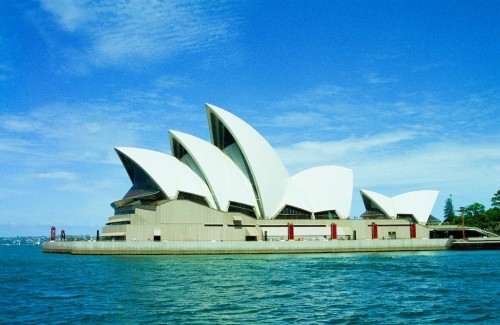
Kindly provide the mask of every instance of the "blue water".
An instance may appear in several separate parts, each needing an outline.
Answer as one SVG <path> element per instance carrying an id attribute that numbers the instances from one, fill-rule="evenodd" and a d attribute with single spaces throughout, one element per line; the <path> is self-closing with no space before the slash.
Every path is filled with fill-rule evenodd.
<path id="1" fill-rule="evenodd" d="M 169 256 L 76 256 L 41 253 L 41 246 L 0 246 L 0 324 L 76 323 L 87 324 L 149 324 L 154 323 L 213 324 L 283 323 L 376 324 L 452 324 L 456 323 L 489 324 L 500 323 L 500 251 L 457 252 L 453 251 L 398 253 L 273 255 Z"/>

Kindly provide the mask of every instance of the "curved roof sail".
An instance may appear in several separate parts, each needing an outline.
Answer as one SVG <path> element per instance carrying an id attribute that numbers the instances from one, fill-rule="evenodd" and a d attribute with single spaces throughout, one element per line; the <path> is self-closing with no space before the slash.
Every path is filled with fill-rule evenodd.
<path id="1" fill-rule="evenodd" d="M 388 218 L 396 218 L 397 215 L 394 209 L 393 204 L 391 198 L 376 192 L 365 190 L 360 190 L 366 210 L 370 210 L 375 209 L 379 210 Z"/>
<path id="2" fill-rule="evenodd" d="M 423 190 L 419 191 L 416 191 L 404 193 L 393 197 L 395 208 L 398 214 L 412 214 L 419 223 L 426 223 L 430 216 L 439 192 L 432 190 Z"/>
<path id="3" fill-rule="evenodd" d="M 172 150 L 172 154 L 181 161 L 186 163 L 193 169 L 198 171 L 209 187 L 219 209 L 227 212 L 231 201 L 232 202 L 242 203 L 254 207 L 257 211 L 257 203 L 250 182 L 236 165 L 218 148 L 210 143 L 189 134 L 171 130 L 169 131 Z"/>
<path id="4" fill-rule="evenodd" d="M 306 197 L 312 208 L 313 212 L 331 211 L 335 210 L 337 215 L 344 220 L 349 217 L 352 199 L 353 183 L 353 173 L 351 169 L 337 166 L 321 166 L 319 167 L 311 168 L 303 171 L 291 177 L 292 181 L 297 183 Z"/>
<path id="5" fill-rule="evenodd" d="M 177 131 L 169 131 L 172 155 L 140 148 L 119 147 L 115 149 L 133 184 L 122 200 L 112 203 L 116 214 L 118 209 L 134 204 L 155 204 L 166 199 L 171 200 L 188 200 L 211 207 L 220 211 L 242 213 L 254 218 L 277 219 L 348 219 L 352 202 L 353 180 L 353 171 L 348 168 L 336 166 L 323 166 L 311 168 L 300 172 L 290 177 L 278 154 L 264 138 L 254 128 L 232 113 L 211 104 L 206 104 L 211 143 L 191 135 Z M 418 191 L 405 193 L 392 197 L 368 190 L 360 190 L 366 212 L 362 214 L 362 218 L 404 218 L 413 222 L 426 223 L 438 195 L 438 191 Z"/>
<path id="6" fill-rule="evenodd" d="M 249 179 L 253 187 L 254 192 L 256 196 L 261 215 L 265 218 L 271 218 L 277 213 L 280 208 L 281 202 L 287 190 L 289 182 L 289 176 L 280 158 L 270 145 L 258 132 L 245 122 L 236 116 L 214 105 L 206 104 L 206 106 L 212 143 L 228 155 Z"/>
<path id="7" fill-rule="evenodd" d="M 432 190 L 425 190 L 409 192 L 398 195 L 391 198 L 376 192 L 361 190 L 361 194 L 366 208 L 367 210 L 378 209 L 384 213 L 386 217 L 395 219 L 399 216 L 412 216 L 420 223 L 426 223 L 430 215 L 433 208 L 439 192 Z"/>
<path id="8" fill-rule="evenodd" d="M 200 196 L 205 198 L 210 207 L 215 208 L 215 203 L 208 187 L 199 176 L 194 173 L 191 169 L 176 158 L 166 154 L 156 151 L 138 148 L 122 147 L 115 148 L 124 165 L 133 183 L 133 165 L 130 161 L 136 164 L 141 168 L 169 199 L 174 199 L 178 197 L 179 192 L 189 193 Z"/>

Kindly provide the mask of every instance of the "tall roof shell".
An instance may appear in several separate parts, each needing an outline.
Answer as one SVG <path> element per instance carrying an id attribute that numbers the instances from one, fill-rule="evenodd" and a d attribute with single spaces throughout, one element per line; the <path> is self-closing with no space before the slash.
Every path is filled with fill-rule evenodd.
<path id="1" fill-rule="evenodd" d="M 421 191 L 416 191 L 404 193 L 393 197 L 392 199 L 394 203 L 395 208 L 398 214 L 413 214 L 419 223 L 426 223 L 430 215 L 433 208 L 439 192 L 432 190 L 423 190 Z"/>
<path id="2" fill-rule="evenodd" d="M 367 210 L 369 209 L 366 200 L 372 204 L 380 209 L 387 217 L 392 218 L 396 218 L 397 214 L 394 208 L 393 202 L 392 202 L 391 198 L 376 192 L 365 190 L 359 190 L 363 198 L 363 201 Z"/>
<path id="3" fill-rule="evenodd" d="M 190 193 L 204 197 L 212 208 L 216 207 L 215 203 L 208 187 L 191 169 L 174 157 L 160 152 L 140 148 L 120 147 L 114 148 L 119 155 L 123 155 L 141 167 L 156 183 L 169 199 L 175 199 L 179 191 Z"/>
<path id="4" fill-rule="evenodd" d="M 232 114 L 218 107 L 208 104 L 206 104 L 212 142 L 217 146 L 224 151 L 224 145 L 219 143 L 218 139 L 223 131 L 219 128 L 218 121 L 227 129 L 238 146 L 244 158 L 245 164 L 258 201 L 262 216 L 266 218 L 272 218 L 278 211 L 283 198 L 287 190 L 289 181 L 289 176 L 281 160 L 277 154 L 267 141 L 254 129 L 244 121 Z M 238 165 L 244 172 L 245 166 Z"/>
<path id="5" fill-rule="evenodd" d="M 173 155 L 182 160 L 179 156 L 176 148 L 175 141 L 181 144 L 197 165 L 197 169 L 199 169 L 212 192 L 219 209 L 228 212 L 229 202 L 230 201 L 246 204 L 257 208 L 257 203 L 250 182 L 236 165 L 217 147 L 201 139 L 191 135 L 176 131 L 169 131 Z"/>
<path id="6" fill-rule="evenodd" d="M 352 199 L 353 183 L 353 173 L 351 169 L 337 166 L 322 166 L 305 170 L 291 177 L 291 180 L 299 186 L 309 202 L 313 212 L 317 212 L 335 210 L 337 214 L 340 218 L 348 218 L 350 211 Z"/>

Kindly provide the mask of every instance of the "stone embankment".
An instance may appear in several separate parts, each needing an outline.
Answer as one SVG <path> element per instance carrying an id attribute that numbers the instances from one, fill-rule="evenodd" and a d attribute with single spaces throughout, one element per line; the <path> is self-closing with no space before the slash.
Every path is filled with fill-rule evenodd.
<path id="1" fill-rule="evenodd" d="M 191 242 L 112 242 L 108 241 L 100 242 L 44 242 L 43 247 L 43 252 L 50 253 L 62 253 L 78 255 L 170 255 L 217 254 L 277 254 L 300 253 L 334 253 L 377 252 L 420 251 L 446 250 L 447 239 L 396 239 L 394 240 L 344 240 L 322 241 L 272 241 L 242 242 L 237 241 Z"/>

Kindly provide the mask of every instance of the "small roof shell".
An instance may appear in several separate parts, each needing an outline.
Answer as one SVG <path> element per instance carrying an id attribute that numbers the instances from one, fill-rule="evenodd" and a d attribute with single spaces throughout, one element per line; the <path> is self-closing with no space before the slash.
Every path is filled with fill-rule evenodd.
<path id="1" fill-rule="evenodd" d="M 367 190 L 360 190 L 361 195 L 368 200 L 377 207 L 389 218 L 395 219 L 397 215 L 391 198 L 379 193 Z M 366 203 L 364 202 L 367 209 Z"/>
<path id="2" fill-rule="evenodd" d="M 416 191 L 404 193 L 393 197 L 392 199 L 394 203 L 395 209 L 398 214 L 413 214 L 419 223 L 426 223 L 429 217 L 430 216 L 439 192 L 434 190 L 422 190 L 420 191 Z"/>
<path id="3" fill-rule="evenodd" d="M 361 190 L 361 195 L 364 197 L 369 199 L 373 204 L 381 209 L 388 218 L 397 218 L 397 215 L 413 215 L 419 223 L 426 223 L 430 215 L 433 208 L 439 192 L 432 190 L 425 190 L 409 192 L 398 195 L 391 198 L 376 192 L 365 190 Z"/>
<path id="4" fill-rule="evenodd" d="M 352 199 L 353 183 L 353 171 L 348 168 L 336 166 L 321 166 L 305 170 L 291 177 L 292 181 L 298 184 L 311 206 L 313 212 L 317 212 L 335 210 L 337 214 L 341 219 L 345 219 L 349 217 Z"/>
<path id="5" fill-rule="evenodd" d="M 130 159 L 142 168 L 156 183 L 169 199 L 176 199 L 179 191 L 190 193 L 204 197 L 207 201 L 210 207 L 215 208 L 216 206 L 208 187 L 191 169 L 176 158 L 160 152 L 146 149 L 125 147 L 118 147 L 114 149 Z"/>

